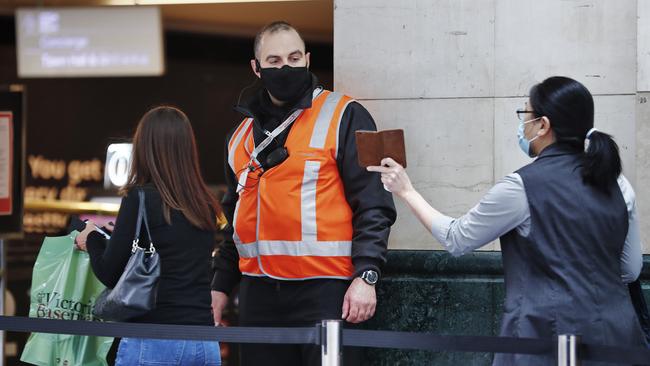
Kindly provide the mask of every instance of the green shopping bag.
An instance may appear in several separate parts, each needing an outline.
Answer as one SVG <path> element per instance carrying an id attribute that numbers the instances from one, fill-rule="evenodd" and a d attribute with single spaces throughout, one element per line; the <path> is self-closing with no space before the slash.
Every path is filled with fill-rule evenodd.
<path id="1" fill-rule="evenodd" d="M 79 232 L 75 231 L 66 236 L 45 238 L 33 269 L 29 317 L 70 320 L 100 321 L 91 315 L 95 299 L 105 287 L 95 276 L 90 265 L 90 261 L 87 253 L 74 248 L 74 239 Z M 32 333 L 28 340 L 21 356 L 21 361 L 37 365 L 84 366 L 107 366 L 106 357 L 114 338 L 36 333 Z"/>

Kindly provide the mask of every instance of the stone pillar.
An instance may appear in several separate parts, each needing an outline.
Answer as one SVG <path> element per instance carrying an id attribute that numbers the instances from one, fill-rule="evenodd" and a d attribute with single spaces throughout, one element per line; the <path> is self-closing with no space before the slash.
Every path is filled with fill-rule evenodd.
<path id="1" fill-rule="evenodd" d="M 650 130 L 650 0 L 638 0 L 638 30 L 637 71 L 636 126 L 637 132 L 636 136 L 637 150 L 636 160 L 637 174 L 636 190 L 639 215 L 641 219 L 641 232 L 646 254 L 650 254 Z"/>
<path id="2" fill-rule="evenodd" d="M 530 161 L 519 149 L 516 141 L 517 121 L 515 110 L 523 105 L 530 87 L 548 76 L 565 75 L 583 82 L 595 96 L 597 127 L 614 135 L 620 145 L 626 174 L 632 182 L 636 182 L 635 148 L 635 119 L 637 43 L 637 0 L 610 1 L 464 0 L 335 0 L 334 26 L 334 68 L 335 88 L 359 99 L 372 113 L 380 128 L 405 128 L 408 148 L 409 171 L 416 186 L 434 206 L 449 215 L 459 215 L 470 209 L 497 180 Z M 392 234 L 391 249 L 431 249 L 440 248 L 409 212 L 399 205 L 400 218 Z"/>

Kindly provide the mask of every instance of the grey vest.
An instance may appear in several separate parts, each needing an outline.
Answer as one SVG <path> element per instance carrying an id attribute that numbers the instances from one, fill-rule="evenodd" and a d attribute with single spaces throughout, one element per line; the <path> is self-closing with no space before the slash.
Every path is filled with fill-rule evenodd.
<path id="1" fill-rule="evenodd" d="M 620 258 L 628 229 L 628 215 L 625 201 L 618 186 L 613 186 L 611 196 L 583 183 L 581 175 L 581 153 L 557 144 L 545 148 L 536 161 L 518 171 L 523 181 L 530 209 L 531 227 L 528 237 L 521 237 L 515 229 L 501 237 L 506 293 L 501 331 L 501 336 L 540 338 L 549 338 L 565 333 L 581 335 L 584 342 L 626 346 L 646 346 L 627 288 L 621 280 Z M 494 365 L 553 365 L 553 359 L 535 356 L 496 354 L 494 360 Z"/>

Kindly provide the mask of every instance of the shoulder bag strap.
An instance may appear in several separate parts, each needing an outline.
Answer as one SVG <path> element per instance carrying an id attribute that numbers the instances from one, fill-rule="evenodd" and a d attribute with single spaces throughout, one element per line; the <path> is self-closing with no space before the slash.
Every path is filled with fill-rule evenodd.
<path id="1" fill-rule="evenodd" d="M 133 245 L 132 252 L 135 252 L 139 246 L 138 246 L 141 229 L 141 225 L 144 220 L 144 224 L 149 242 L 149 248 L 148 252 L 153 253 L 155 252 L 155 248 L 152 240 L 149 227 L 146 213 L 145 198 L 145 194 L 142 189 L 138 188 L 138 194 L 139 202 L 138 215 L 136 225 L 135 236 L 133 241 Z"/>

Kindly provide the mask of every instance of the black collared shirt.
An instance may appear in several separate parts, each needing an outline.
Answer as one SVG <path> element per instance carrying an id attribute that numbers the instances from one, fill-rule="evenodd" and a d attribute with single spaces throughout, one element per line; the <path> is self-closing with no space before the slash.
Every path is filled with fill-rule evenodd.
<path id="1" fill-rule="evenodd" d="M 338 169 L 344 186 L 346 198 L 353 212 L 352 262 L 355 268 L 355 276 L 359 276 L 363 271 L 371 269 L 379 272 L 386 259 L 387 246 L 390 229 L 396 218 L 396 212 L 391 192 L 385 191 L 378 174 L 370 173 L 358 164 L 357 152 L 354 132 L 358 130 L 376 130 L 376 124 L 367 110 L 360 103 L 352 102 L 347 107 L 342 115 L 337 160 Z M 245 116 L 255 119 L 254 137 L 256 146 L 267 137 L 262 129 L 272 131 L 286 119 L 288 115 L 297 109 L 306 109 L 311 108 L 313 92 L 318 83 L 314 75 L 312 88 L 308 89 L 300 100 L 289 106 L 278 107 L 272 103 L 266 89 L 261 89 L 248 101 L 235 108 Z M 225 240 L 220 246 L 219 253 L 215 261 L 215 274 L 211 289 L 227 293 L 239 282 L 241 275 L 238 265 L 239 257 L 232 238 L 233 230 L 229 224 L 225 230 Z M 223 209 L 228 222 L 232 222 L 234 209 L 238 199 L 237 189 L 238 181 L 234 173 L 229 167 L 227 146 L 232 134 L 227 135 L 224 161 L 226 182 L 228 190 L 222 202 Z M 258 161 L 263 162 L 268 152 L 284 144 L 291 127 L 289 127 L 263 152 L 258 155 Z"/>

